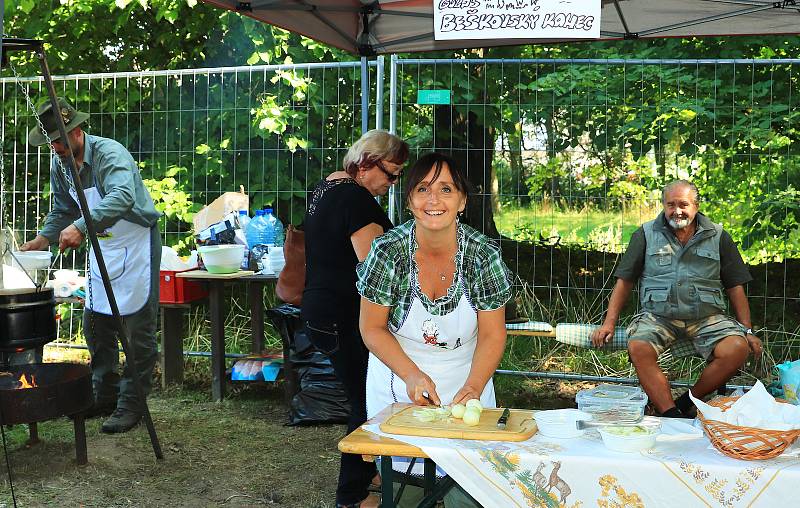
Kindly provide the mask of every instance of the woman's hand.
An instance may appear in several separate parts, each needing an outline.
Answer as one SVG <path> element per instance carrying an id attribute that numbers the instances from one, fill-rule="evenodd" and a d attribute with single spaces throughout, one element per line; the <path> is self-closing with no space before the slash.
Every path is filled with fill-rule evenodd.
<path id="1" fill-rule="evenodd" d="M 429 376 L 417 368 L 417 371 L 408 376 L 404 380 L 406 385 L 407 393 L 412 402 L 417 405 L 428 405 L 432 403 L 436 405 L 441 405 L 441 401 L 435 389 L 435 384 Z"/>
<path id="2" fill-rule="evenodd" d="M 475 399 L 479 399 L 482 391 L 472 386 L 465 384 L 456 394 L 453 399 L 452 404 L 460 403 L 465 404 L 468 400 Z"/>

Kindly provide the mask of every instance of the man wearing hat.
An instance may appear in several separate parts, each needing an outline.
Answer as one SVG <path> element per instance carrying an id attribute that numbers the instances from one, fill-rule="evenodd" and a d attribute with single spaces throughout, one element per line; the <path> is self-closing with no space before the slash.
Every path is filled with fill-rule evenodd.
<path id="1" fill-rule="evenodd" d="M 58 243 L 60 250 L 81 245 L 86 238 L 87 231 L 69 170 L 68 155 L 71 146 L 115 297 L 136 357 L 140 382 L 145 394 L 150 391 L 152 372 L 157 357 L 156 332 L 161 244 L 157 224 L 160 215 L 143 183 L 136 163 L 126 148 L 114 140 L 87 134 L 80 128 L 90 115 L 76 110 L 64 99 L 58 98 L 58 111 L 54 111 L 49 101 L 38 108 L 37 115 L 46 133 L 38 126 L 29 132 L 29 142 L 36 147 L 49 143 L 55 153 L 51 162 L 51 185 L 53 204 L 42 229 L 34 239 L 22 245 L 20 250 L 48 250 L 51 244 Z M 84 315 L 84 332 L 91 356 L 95 402 L 89 416 L 111 415 L 102 425 L 102 431 L 108 433 L 126 432 L 138 424 L 142 415 L 141 405 L 136 393 L 131 372 L 126 362 L 121 378 L 117 372 L 119 365 L 117 324 L 113 317 L 94 254 L 90 252 L 86 307 Z M 57 128 L 57 113 L 64 120 L 69 144 L 62 140 Z"/>

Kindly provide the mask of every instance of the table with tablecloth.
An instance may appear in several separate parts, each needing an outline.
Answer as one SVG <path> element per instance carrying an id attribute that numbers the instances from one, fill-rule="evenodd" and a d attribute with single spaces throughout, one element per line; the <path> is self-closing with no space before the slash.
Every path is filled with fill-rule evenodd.
<path id="1" fill-rule="evenodd" d="M 589 507 L 686 507 L 701 506 L 718 507 L 773 506 L 791 505 L 797 497 L 797 487 L 800 483 L 800 459 L 794 454 L 764 461 L 743 461 L 726 457 L 712 448 L 706 436 L 690 439 L 672 436 L 658 442 L 654 449 L 635 453 L 621 453 L 608 450 L 595 430 L 575 439 L 554 439 L 537 434 L 523 442 L 477 441 L 383 434 L 379 429 L 379 422 L 392 413 L 388 409 L 344 440 L 361 431 L 374 446 L 350 451 L 384 456 L 379 444 L 384 440 L 395 444 L 386 448 L 385 454 L 396 454 L 404 445 L 409 456 L 428 457 L 485 507 Z"/>

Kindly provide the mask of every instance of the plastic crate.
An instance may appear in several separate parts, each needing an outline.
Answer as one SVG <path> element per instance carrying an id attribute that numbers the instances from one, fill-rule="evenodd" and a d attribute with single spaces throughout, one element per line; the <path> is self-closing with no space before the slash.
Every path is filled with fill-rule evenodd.
<path id="1" fill-rule="evenodd" d="M 208 292 L 204 289 L 203 285 L 199 282 L 177 277 L 176 274 L 182 271 L 178 271 L 160 270 L 160 303 L 186 303 L 201 299 L 207 296 Z"/>

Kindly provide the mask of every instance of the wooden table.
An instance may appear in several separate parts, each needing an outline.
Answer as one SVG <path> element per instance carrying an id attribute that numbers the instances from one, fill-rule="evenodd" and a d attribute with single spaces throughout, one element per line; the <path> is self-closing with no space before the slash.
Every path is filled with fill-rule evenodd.
<path id="1" fill-rule="evenodd" d="M 224 399 L 226 378 L 225 347 L 225 326 L 226 304 L 224 296 L 225 283 L 243 283 L 247 285 L 248 298 L 250 302 L 252 337 L 252 353 L 262 352 L 264 341 L 264 316 L 263 291 L 266 283 L 278 280 L 276 275 L 256 275 L 249 271 L 242 271 L 230 274 L 214 274 L 198 270 L 177 273 L 175 276 L 209 284 L 209 305 L 211 340 L 212 400 L 219 401 Z M 183 314 L 186 308 L 185 304 L 174 306 L 162 306 L 163 317 L 162 328 L 165 339 L 163 345 L 165 374 L 169 371 L 170 380 L 182 376 Z"/>
<path id="2" fill-rule="evenodd" d="M 341 440 L 337 446 L 342 453 L 361 454 L 366 461 L 374 461 L 376 456 L 381 458 L 380 471 L 382 480 L 381 503 L 381 508 L 394 508 L 398 500 L 394 499 L 393 484 L 395 480 L 395 472 L 392 467 L 392 456 L 424 459 L 424 476 L 421 485 L 425 492 L 425 498 L 420 502 L 419 507 L 430 507 L 456 484 L 448 477 L 437 480 L 436 475 L 436 465 L 420 448 L 389 438 L 377 435 L 367 431 L 360 427 Z M 409 406 L 409 404 L 397 403 L 387 407 L 366 423 L 373 424 L 380 424 L 394 414 Z M 402 497 L 402 490 L 398 494 Z"/>

